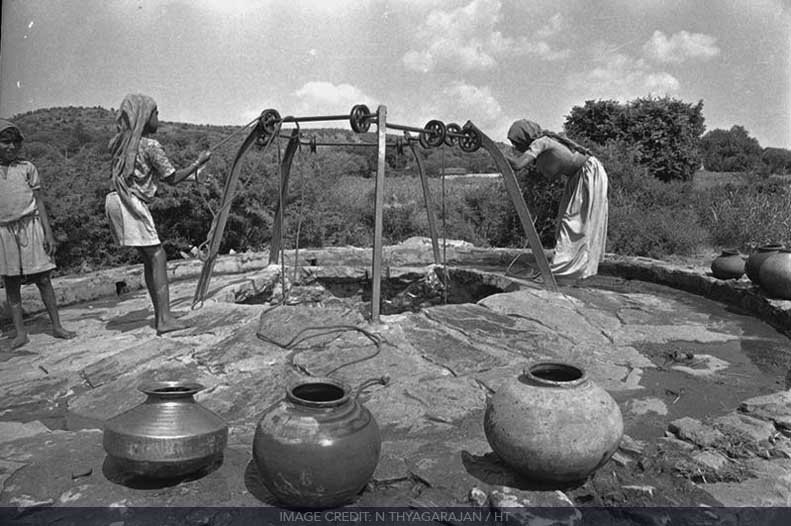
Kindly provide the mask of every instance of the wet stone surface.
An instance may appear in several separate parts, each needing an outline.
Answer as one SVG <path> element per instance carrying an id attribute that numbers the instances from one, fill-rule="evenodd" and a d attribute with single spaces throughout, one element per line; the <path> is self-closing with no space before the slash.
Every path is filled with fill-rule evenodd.
<path id="1" fill-rule="evenodd" d="M 285 385 L 297 377 L 331 375 L 354 386 L 387 374 L 389 384 L 368 388 L 360 398 L 378 421 L 384 443 L 375 474 L 356 504 L 361 505 L 465 505 L 475 502 L 496 508 L 528 503 L 533 506 L 654 505 L 786 505 L 791 496 L 791 435 L 791 401 L 784 382 L 791 358 L 787 337 L 744 311 L 669 287 L 605 276 L 553 293 L 501 273 L 460 269 L 456 288 L 481 280 L 473 296 L 456 295 L 468 303 L 420 305 L 419 299 L 402 293 L 433 290 L 437 267 L 390 268 L 391 275 L 405 279 L 393 292 L 411 307 L 373 323 L 366 319 L 365 294 L 339 297 L 321 286 L 321 279 L 365 275 L 359 268 L 333 264 L 339 250 L 319 256 L 326 269 L 299 267 L 293 295 L 282 305 L 283 284 L 277 266 L 213 277 L 212 294 L 199 310 L 189 309 L 196 281 L 192 278 L 170 284 L 174 306 L 191 327 L 159 338 L 154 334 L 149 299 L 142 289 L 61 308 L 63 324 L 79 333 L 72 341 L 52 338 L 45 315 L 28 318 L 32 342 L 22 350 L 10 351 L 7 339 L 0 342 L 0 502 L 10 506 L 167 505 L 261 506 L 273 504 L 252 461 L 252 438 L 261 412 L 284 396 Z M 626 434 L 615 457 L 586 481 L 564 487 L 549 487 L 521 478 L 500 461 L 487 444 L 482 425 L 487 396 L 529 364 L 542 359 L 576 363 L 617 400 L 623 414 Z M 103 421 L 145 400 L 136 387 L 145 381 L 175 378 L 198 381 L 206 387 L 195 399 L 228 421 L 230 432 L 223 463 L 198 478 L 151 486 L 128 480 L 109 469 L 101 443 Z"/>

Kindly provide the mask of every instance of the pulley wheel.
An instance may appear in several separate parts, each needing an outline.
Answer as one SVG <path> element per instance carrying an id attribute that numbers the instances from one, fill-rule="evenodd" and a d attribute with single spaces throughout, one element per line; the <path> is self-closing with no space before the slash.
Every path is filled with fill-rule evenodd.
<path id="1" fill-rule="evenodd" d="M 449 146 L 454 146 L 458 140 L 458 136 L 462 130 L 460 125 L 456 123 L 451 123 L 446 126 L 446 134 L 445 138 L 444 143 Z"/>
<path id="2" fill-rule="evenodd" d="M 369 109 L 366 105 L 360 104 L 353 107 L 350 114 L 350 123 L 352 130 L 358 133 L 364 133 L 368 131 L 370 127 L 370 122 L 371 114 Z"/>
<path id="3" fill-rule="evenodd" d="M 430 120 L 424 127 L 424 131 L 420 132 L 421 146 L 424 140 L 430 147 L 438 147 L 445 143 L 446 129 L 444 123 L 438 120 Z"/>
<path id="4" fill-rule="evenodd" d="M 432 148 L 432 147 L 429 143 L 427 138 L 427 134 L 421 132 L 421 133 L 418 134 L 418 142 L 422 148 L 427 149 Z"/>
<path id="5" fill-rule="evenodd" d="M 273 109 L 266 109 L 261 114 L 259 118 L 259 125 L 263 133 L 267 135 L 271 135 L 275 133 L 276 126 L 281 121 L 281 117 L 277 110 Z"/>
<path id="6" fill-rule="evenodd" d="M 478 133 L 471 128 L 463 129 L 461 136 L 458 139 L 461 150 L 465 152 L 470 153 L 477 151 L 481 146 L 481 139 Z"/>

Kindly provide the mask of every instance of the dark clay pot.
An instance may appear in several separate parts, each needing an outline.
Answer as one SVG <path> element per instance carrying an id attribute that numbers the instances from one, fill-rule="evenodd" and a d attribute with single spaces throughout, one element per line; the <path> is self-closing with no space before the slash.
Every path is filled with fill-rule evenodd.
<path id="1" fill-rule="evenodd" d="M 347 384 L 332 378 L 307 378 L 299 380 L 288 387 L 285 399 L 266 410 L 256 428 L 253 447 L 253 456 L 263 483 L 282 505 L 294 507 L 319 508 L 335 507 L 352 502 L 368 482 L 378 463 L 381 445 L 379 430 L 374 417 L 358 400 L 359 393 L 366 387 L 375 383 L 386 384 L 388 380 L 384 377 L 366 382 L 354 392 Z"/>
<path id="2" fill-rule="evenodd" d="M 523 374 L 504 383 L 489 400 L 484 419 L 484 428 L 487 439 L 495 453 L 509 466 L 529 479 L 546 483 L 564 483 L 583 480 L 608 461 L 615 452 L 623 434 L 623 419 L 618 405 L 608 393 L 591 381 L 583 370 L 571 365 L 559 363 L 538 363 L 525 370 Z"/>
<path id="3" fill-rule="evenodd" d="M 759 274 L 760 268 L 764 261 L 770 256 L 776 253 L 783 248 L 783 244 L 768 244 L 760 247 L 747 258 L 745 265 L 745 272 L 750 280 L 754 283 L 760 285 L 760 279 Z"/>
<path id="4" fill-rule="evenodd" d="M 108 455 L 122 472 L 153 478 L 175 478 L 185 476 L 219 464 L 222 460 L 228 436 L 228 427 L 220 417 L 196 402 L 193 396 L 204 387 L 197 383 L 174 381 L 163 381 L 143 385 L 138 389 L 148 396 L 143 403 L 106 421 L 104 428 L 103 445 Z"/>
<path id="5" fill-rule="evenodd" d="M 780 299 L 791 300 L 791 250 L 783 249 L 765 259 L 760 268 L 759 275 L 759 279 L 761 286 L 767 293 L 771 297 Z"/>
<path id="6" fill-rule="evenodd" d="M 713 276 L 719 279 L 738 279 L 745 273 L 745 260 L 741 255 L 737 249 L 723 249 L 721 254 L 711 262 L 711 268 Z"/>

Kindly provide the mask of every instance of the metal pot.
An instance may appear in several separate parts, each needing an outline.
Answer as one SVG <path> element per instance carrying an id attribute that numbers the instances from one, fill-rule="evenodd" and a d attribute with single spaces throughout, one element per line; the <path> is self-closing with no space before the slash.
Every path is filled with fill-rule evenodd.
<path id="1" fill-rule="evenodd" d="M 345 383 L 332 378 L 304 378 L 293 383 L 287 388 L 285 398 L 265 411 L 256 428 L 253 447 L 253 456 L 263 483 L 280 503 L 288 506 L 318 508 L 333 507 L 351 502 L 366 485 L 377 465 L 382 441 L 373 415 L 357 400 L 363 389 L 374 384 L 386 384 L 389 378 L 383 377 L 364 382 L 355 392 Z"/>
<path id="2" fill-rule="evenodd" d="M 224 449 L 227 443 L 228 427 L 220 417 L 196 402 L 193 396 L 204 388 L 201 384 L 177 381 L 162 381 L 141 385 L 138 389 L 147 395 L 147 399 L 139 405 L 106 421 L 104 428 L 103 445 L 105 450 L 121 471 L 151 478 L 176 478 L 191 474 L 218 464 L 222 461 Z"/>

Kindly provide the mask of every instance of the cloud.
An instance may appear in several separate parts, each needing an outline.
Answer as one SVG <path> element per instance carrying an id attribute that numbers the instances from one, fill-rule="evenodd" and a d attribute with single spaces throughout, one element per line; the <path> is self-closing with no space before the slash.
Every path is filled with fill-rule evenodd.
<path id="1" fill-rule="evenodd" d="M 362 92 L 359 88 L 345 83 L 336 85 L 330 82 L 322 81 L 312 81 L 306 83 L 293 93 L 297 98 L 295 115 L 316 115 L 339 114 L 350 111 L 353 106 L 359 104 L 367 104 L 372 111 L 376 110 L 372 103 L 372 98 Z"/>
<path id="2" fill-rule="evenodd" d="M 426 73 L 440 69 L 448 69 L 458 72 L 492 69 L 497 66 L 499 57 L 507 55 L 530 55 L 547 60 L 554 60 L 568 56 L 568 51 L 555 49 L 545 40 L 558 34 L 564 26 L 564 20 L 560 14 L 553 15 L 545 26 L 536 31 L 535 38 L 506 36 L 496 28 L 501 19 L 502 3 L 498 0 L 473 0 L 464 6 L 449 10 L 436 9 L 431 11 L 416 31 L 413 42 L 424 44 L 409 50 L 403 55 L 402 62 L 407 69 Z"/>
<path id="3" fill-rule="evenodd" d="M 325 81 L 311 81 L 304 84 L 288 96 L 280 97 L 273 95 L 268 101 L 266 107 L 277 108 L 282 114 L 282 108 L 288 108 L 288 115 L 303 116 L 341 115 L 350 113 L 353 106 L 360 104 L 366 104 L 372 111 L 376 111 L 376 104 L 373 99 L 358 88 L 349 84 L 335 84 Z M 241 119 L 247 122 L 258 117 L 263 107 L 257 107 L 242 112 Z M 324 121 L 303 123 L 303 127 L 331 127 L 335 125 Z"/>
<path id="4" fill-rule="evenodd" d="M 500 132 L 507 129 L 508 124 L 502 107 L 489 86 L 479 86 L 458 81 L 447 84 L 429 94 L 417 105 L 411 106 L 394 104 L 392 111 L 388 111 L 388 122 L 393 122 L 415 126 L 423 126 L 430 120 L 440 120 L 446 124 L 455 123 L 463 126 L 469 119 L 487 134 Z"/>
<path id="5" fill-rule="evenodd" d="M 594 60 L 595 67 L 589 71 L 572 75 L 568 78 L 567 83 L 569 88 L 582 94 L 586 99 L 593 99 L 597 98 L 626 100 L 649 95 L 664 95 L 680 90 L 680 84 L 679 80 L 669 73 L 662 71 L 655 71 L 648 62 L 643 59 L 637 59 L 624 54 L 613 52 L 605 52 Z"/>
<path id="6" fill-rule="evenodd" d="M 716 38 L 705 34 L 682 31 L 674 34 L 668 38 L 662 31 L 656 30 L 649 41 L 644 44 L 643 51 L 646 57 L 661 63 L 680 63 L 690 59 L 696 59 L 707 60 L 719 54 L 720 50 L 716 43 Z"/>

